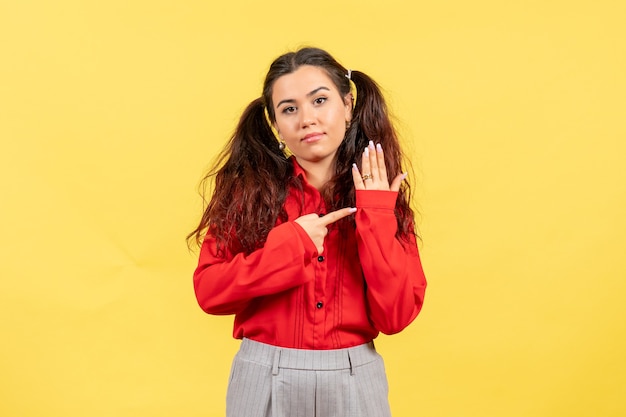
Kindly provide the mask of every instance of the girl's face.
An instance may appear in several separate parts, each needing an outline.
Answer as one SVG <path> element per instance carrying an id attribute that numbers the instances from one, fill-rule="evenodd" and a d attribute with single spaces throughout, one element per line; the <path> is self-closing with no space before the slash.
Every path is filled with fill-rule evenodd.
<path id="1" fill-rule="evenodd" d="M 319 164 L 331 169 L 337 151 L 344 138 L 346 130 L 346 123 L 351 120 L 352 112 L 352 97 L 350 93 L 343 98 L 331 79 L 323 69 L 315 66 L 305 65 L 298 68 L 295 72 L 279 77 L 274 83 L 272 90 L 272 102 L 276 119 L 274 125 L 279 135 L 301 166 L 306 169 L 314 164 Z"/>

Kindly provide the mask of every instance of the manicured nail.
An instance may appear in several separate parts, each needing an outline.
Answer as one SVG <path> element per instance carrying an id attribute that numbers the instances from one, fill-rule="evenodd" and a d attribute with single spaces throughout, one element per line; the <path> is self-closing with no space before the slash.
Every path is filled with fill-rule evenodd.
<path id="1" fill-rule="evenodd" d="M 349 212 L 350 211 L 352 213 L 356 212 L 358 210 L 355 208 L 350 208 Z"/>
<path id="2" fill-rule="evenodd" d="M 369 156 L 369 149 L 367 146 L 364 150 L 364 154 L 365 156 Z"/>
<path id="3" fill-rule="evenodd" d="M 382 152 L 382 147 L 379 142 L 376 146 L 376 150 L 379 152 Z"/>
<path id="4" fill-rule="evenodd" d="M 354 164 L 353 162 L 352 167 L 353 169 L 357 171 L 358 171 L 358 168 L 355 162 Z"/>
<path id="5" fill-rule="evenodd" d="M 374 148 L 374 144 L 373 141 L 370 140 L 369 143 L 369 147 Z"/>
<path id="6" fill-rule="evenodd" d="M 408 175 L 408 172 L 404 172 L 402 175 L 402 180 L 406 179 Z"/>

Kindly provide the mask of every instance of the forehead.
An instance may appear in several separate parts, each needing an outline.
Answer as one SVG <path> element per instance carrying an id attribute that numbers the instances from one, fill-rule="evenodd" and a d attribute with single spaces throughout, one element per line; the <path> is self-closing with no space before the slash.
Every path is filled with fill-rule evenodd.
<path id="1" fill-rule="evenodd" d="M 325 87 L 332 91 L 337 91 L 337 88 L 325 70 L 319 67 L 308 65 L 303 65 L 293 72 L 279 77 L 274 83 L 272 91 L 272 97 L 274 104 L 285 99 L 296 99 L 304 97 L 312 91 L 320 87 Z"/>

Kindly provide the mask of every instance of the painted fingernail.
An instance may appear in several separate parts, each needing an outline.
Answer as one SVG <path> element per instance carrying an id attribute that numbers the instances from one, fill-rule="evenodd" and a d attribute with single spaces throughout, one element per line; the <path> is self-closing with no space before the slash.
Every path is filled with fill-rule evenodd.
<path id="1" fill-rule="evenodd" d="M 376 146 L 376 150 L 379 152 L 382 152 L 382 147 L 380 143 L 379 142 Z"/>
<path id="2" fill-rule="evenodd" d="M 406 179 L 408 175 L 408 172 L 404 172 L 402 175 L 402 180 Z"/>
<path id="3" fill-rule="evenodd" d="M 353 169 L 357 171 L 358 171 L 358 168 L 355 162 L 354 164 L 353 162 L 352 167 Z"/>
<path id="4" fill-rule="evenodd" d="M 369 143 L 369 147 L 374 148 L 374 144 L 373 141 L 370 140 Z"/>
<path id="5" fill-rule="evenodd" d="M 369 149 L 367 146 L 364 150 L 364 154 L 365 156 L 369 156 Z"/>

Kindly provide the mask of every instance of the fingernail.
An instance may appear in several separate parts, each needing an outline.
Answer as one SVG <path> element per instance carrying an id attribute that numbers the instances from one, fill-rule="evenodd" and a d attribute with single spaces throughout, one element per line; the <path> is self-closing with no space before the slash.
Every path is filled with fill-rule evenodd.
<path id="1" fill-rule="evenodd" d="M 364 150 L 364 152 L 365 156 L 369 156 L 369 149 L 367 146 Z"/>
<path id="2" fill-rule="evenodd" d="M 404 172 L 402 175 L 402 180 L 406 179 L 408 175 L 408 172 Z"/>
<path id="3" fill-rule="evenodd" d="M 354 164 L 353 162 L 352 167 L 353 169 L 358 170 L 358 168 L 355 162 Z"/>
<path id="4" fill-rule="evenodd" d="M 378 152 L 382 152 L 382 147 L 379 142 L 376 146 L 376 148 Z"/>
<path id="5" fill-rule="evenodd" d="M 355 208 L 350 208 L 349 212 L 350 211 L 352 213 L 356 212 L 358 210 Z"/>
<path id="6" fill-rule="evenodd" d="M 375 148 L 374 147 L 373 140 L 372 142 L 370 139 L 369 143 L 369 147 Z"/>

